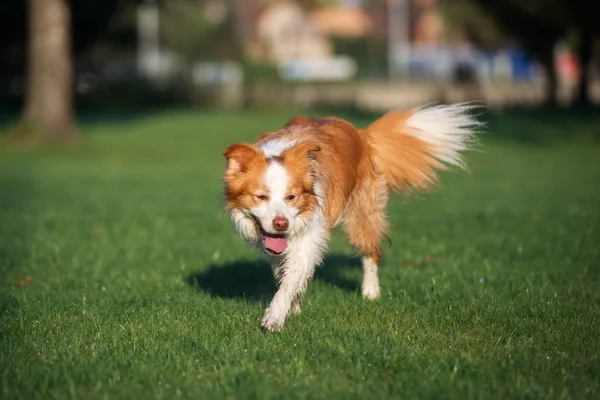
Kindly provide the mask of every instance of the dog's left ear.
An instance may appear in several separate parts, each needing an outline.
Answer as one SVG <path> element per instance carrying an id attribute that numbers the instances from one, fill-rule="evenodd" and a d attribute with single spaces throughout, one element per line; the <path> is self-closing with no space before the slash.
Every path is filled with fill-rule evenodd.
<path id="1" fill-rule="evenodd" d="M 284 158 L 287 156 L 291 156 L 297 159 L 301 157 L 302 158 L 307 157 L 311 160 L 317 160 L 317 153 L 321 151 L 321 147 L 318 145 L 309 141 L 306 142 L 303 142 L 293 147 L 285 153 Z"/>
<path id="2" fill-rule="evenodd" d="M 245 172 L 249 161 L 251 159 L 258 154 L 257 150 L 252 146 L 248 144 L 243 143 L 241 144 L 235 144 L 228 147 L 223 154 L 227 160 L 227 164 L 225 172 L 225 178 L 231 177 L 236 174 Z"/>
<path id="3" fill-rule="evenodd" d="M 314 146 L 314 147 L 308 150 L 307 153 L 308 158 L 312 160 L 316 160 L 317 158 L 317 152 L 320 152 L 321 150 L 322 149 L 318 146 Z"/>
<path id="4" fill-rule="evenodd" d="M 300 152 L 304 153 L 311 160 L 316 160 L 317 158 L 317 153 L 321 151 L 321 147 L 320 146 L 313 143 L 307 142 L 300 144 Z"/>

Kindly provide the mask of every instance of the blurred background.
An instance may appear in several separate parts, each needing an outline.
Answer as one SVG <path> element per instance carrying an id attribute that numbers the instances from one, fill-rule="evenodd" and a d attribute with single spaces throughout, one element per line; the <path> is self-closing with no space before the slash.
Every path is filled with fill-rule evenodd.
<path id="1" fill-rule="evenodd" d="M 68 120 L 72 105 L 79 110 L 103 110 L 164 107 L 244 108 L 281 107 L 306 108 L 333 106 L 376 112 L 424 103 L 480 100 L 492 108 L 551 105 L 566 107 L 600 102 L 600 40 L 600 7 L 595 0 L 137 0 L 3 0 L 0 5 L 0 102 L 4 114 L 12 115 L 22 110 L 30 120 L 45 120 L 43 108 L 54 108 L 54 119 Z"/>

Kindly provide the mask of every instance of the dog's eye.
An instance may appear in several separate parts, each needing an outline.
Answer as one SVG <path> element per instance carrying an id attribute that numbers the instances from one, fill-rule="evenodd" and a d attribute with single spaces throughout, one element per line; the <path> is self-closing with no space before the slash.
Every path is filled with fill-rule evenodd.
<path id="1" fill-rule="evenodd" d="M 290 201 L 295 199 L 296 196 L 292 194 L 291 194 L 287 196 L 287 200 L 291 200 Z"/>
<path id="2" fill-rule="evenodd" d="M 259 194 L 261 195 L 256 195 L 254 196 L 260 200 L 268 200 L 268 196 L 263 194 Z"/>

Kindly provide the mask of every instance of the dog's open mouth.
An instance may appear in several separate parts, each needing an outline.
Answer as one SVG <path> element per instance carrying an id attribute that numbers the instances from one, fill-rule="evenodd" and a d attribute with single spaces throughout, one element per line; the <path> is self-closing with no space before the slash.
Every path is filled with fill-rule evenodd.
<path id="1" fill-rule="evenodd" d="M 277 255 L 282 253 L 287 247 L 287 240 L 285 234 L 272 234 L 265 231 L 262 227 L 259 221 L 256 217 L 253 217 L 255 223 L 257 227 L 260 231 L 263 237 L 263 244 L 265 249 L 269 254 L 273 255 Z"/>
<path id="2" fill-rule="evenodd" d="M 276 255 L 282 253 L 287 247 L 287 241 L 285 235 L 281 234 L 282 235 L 270 234 L 263 231 L 262 233 L 263 237 L 263 243 L 266 250 L 271 254 Z"/>

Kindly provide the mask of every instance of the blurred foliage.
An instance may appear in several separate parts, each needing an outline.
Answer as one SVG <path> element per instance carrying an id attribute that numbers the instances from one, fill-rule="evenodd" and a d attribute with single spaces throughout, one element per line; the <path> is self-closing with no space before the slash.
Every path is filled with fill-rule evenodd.
<path id="1" fill-rule="evenodd" d="M 446 20 L 454 27 L 454 31 L 450 32 L 451 36 L 465 34 L 467 38 L 480 47 L 487 49 L 496 49 L 506 45 L 509 38 L 507 34 L 489 14 L 473 0 L 456 0 L 442 3 L 442 11 Z"/>
<path id="2" fill-rule="evenodd" d="M 460 0 L 465 2 L 469 2 L 478 7 L 504 31 L 507 36 L 515 39 L 540 62 L 547 72 L 548 79 L 547 96 L 549 105 L 556 102 L 556 73 L 554 61 L 554 46 L 561 39 L 571 38 L 570 44 L 584 67 L 578 89 L 578 102 L 585 104 L 589 103 L 589 98 L 587 93 L 588 77 L 587 72 L 593 56 L 593 38 L 600 34 L 600 9 L 597 0 L 563 0 L 541 1 L 501 0 L 494 1 L 484 0 Z"/>
<path id="3" fill-rule="evenodd" d="M 135 3 L 136 0 L 112 0 L 92 1 L 70 0 L 72 29 L 76 34 L 72 36 L 73 55 L 78 56 L 83 54 L 104 37 L 114 16 L 118 15 L 121 6 L 126 3 Z M 27 0 L 5 0 L 0 2 L 0 60 L 0 72 L 9 73 L 22 73 L 25 67 L 26 54 L 27 22 Z"/>
<path id="4" fill-rule="evenodd" d="M 235 17 L 232 10 L 234 6 L 231 1 L 217 0 L 201 2 L 188 0 L 171 0 L 165 2 L 161 14 L 161 27 L 165 45 L 189 61 L 204 60 L 224 60 L 239 59 L 241 55 L 241 47 L 235 36 Z"/>
<path id="5" fill-rule="evenodd" d="M 261 63 L 245 61 L 243 62 L 244 74 L 244 79 L 246 83 L 269 82 L 276 82 L 281 80 L 277 66 L 272 64 L 266 63 Z"/>
<path id="6" fill-rule="evenodd" d="M 358 63 L 358 77 L 377 77 L 386 74 L 387 58 L 387 42 L 385 38 L 370 36 L 364 36 L 355 38 L 337 37 L 332 38 L 335 54 L 350 56 Z"/>
<path id="7" fill-rule="evenodd" d="M 336 0 L 297 0 L 297 1 L 303 8 L 308 9 L 314 9 L 323 7 L 334 6 L 340 3 Z M 277 2 L 282 0 L 270 0 L 268 1 L 272 3 Z"/>
<path id="8" fill-rule="evenodd" d="M 150 108 L 148 109 L 182 106 L 189 105 L 190 100 L 189 87 L 185 82 L 177 81 L 173 81 L 166 85 L 157 85 L 153 82 L 148 80 L 139 78 L 140 79 L 130 80 L 108 81 L 99 86 L 90 94 L 78 94 L 76 103 L 78 111 L 97 110 L 111 111 L 122 110 L 130 110 L 138 108 Z"/>
<path id="9" fill-rule="evenodd" d="M 537 54 L 549 45 L 553 46 L 557 38 L 567 39 L 570 46 L 574 49 L 578 47 L 585 30 L 596 34 L 600 33 L 600 8 L 596 0 L 569 0 L 535 1 L 501 0 L 496 1 L 482 0 L 453 0 L 442 3 L 446 17 L 456 25 L 467 30 L 470 38 L 480 45 L 486 47 L 498 47 L 506 44 L 508 39 L 515 39 L 531 52 Z"/>
<path id="10" fill-rule="evenodd" d="M 122 56 L 125 57 L 129 56 L 136 51 L 138 39 L 137 24 L 137 10 L 138 2 L 134 0 L 121 0 L 116 10 L 106 25 L 106 29 L 93 46 L 89 50 L 89 55 L 92 60 L 96 62 L 103 62 L 113 60 Z"/>

